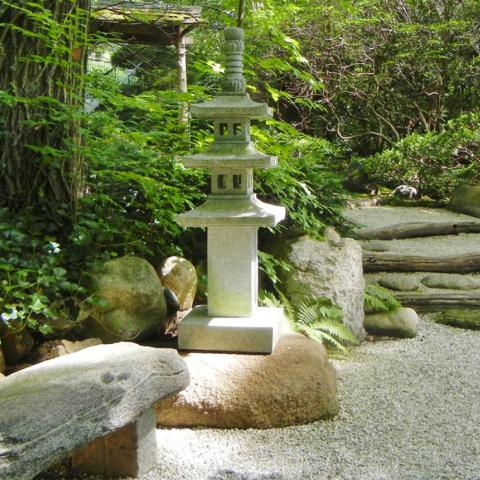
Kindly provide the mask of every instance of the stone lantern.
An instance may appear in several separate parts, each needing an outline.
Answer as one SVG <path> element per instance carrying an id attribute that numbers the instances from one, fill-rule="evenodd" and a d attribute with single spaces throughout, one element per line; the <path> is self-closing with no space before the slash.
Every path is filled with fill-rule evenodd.
<path id="1" fill-rule="evenodd" d="M 246 91 L 246 84 L 243 74 L 244 31 L 239 28 L 227 28 L 225 32 L 225 76 L 222 82 L 222 92 L 211 101 L 192 106 L 192 116 L 214 121 L 214 142 L 206 152 L 183 157 L 179 160 L 187 167 L 209 169 L 211 173 L 211 194 L 203 205 L 177 217 L 178 224 L 184 227 L 206 227 L 208 243 L 208 305 L 195 307 L 179 324 L 178 337 L 179 349 L 271 353 L 280 335 L 283 313 L 281 308 L 258 308 L 258 282 L 257 233 L 258 227 L 272 227 L 285 218 L 285 208 L 264 203 L 257 199 L 253 189 L 253 168 L 273 168 L 277 163 L 277 158 L 257 152 L 250 138 L 250 121 L 271 118 L 271 109 L 265 104 L 252 101 Z"/>

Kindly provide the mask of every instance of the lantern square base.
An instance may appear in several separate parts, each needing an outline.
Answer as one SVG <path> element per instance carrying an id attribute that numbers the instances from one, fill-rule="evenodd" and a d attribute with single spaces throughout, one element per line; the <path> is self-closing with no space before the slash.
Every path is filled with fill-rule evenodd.
<path id="1" fill-rule="evenodd" d="M 207 306 L 202 305 L 195 308 L 179 323 L 178 332 L 178 349 L 185 350 L 218 351 L 225 352 L 260 353 L 267 354 L 272 353 L 281 335 L 287 328 L 287 322 L 282 308 L 257 308 L 254 314 L 249 317 L 229 317 L 209 316 Z"/>

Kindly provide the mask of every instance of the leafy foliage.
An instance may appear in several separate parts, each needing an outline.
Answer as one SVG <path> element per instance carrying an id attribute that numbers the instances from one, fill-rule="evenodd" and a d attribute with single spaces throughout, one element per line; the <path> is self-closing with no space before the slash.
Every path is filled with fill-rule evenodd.
<path id="1" fill-rule="evenodd" d="M 480 180 L 480 112 L 471 112 L 448 122 L 445 131 L 438 133 L 412 134 L 397 143 L 393 147 L 367 159 L 363 163 L 371 180 L 393 188 L 401 184 L 405 184 L 416 187 L 423 195 L 427 195 L 435 199 L 446 199 L 457 185 Z"/>
<path id="2" fill-rule="evenodd" d="M 364 307 L 365 313 L 369 314 L 394 311 L 401 307 L 400 303 L 387 289 L 376 284 L 368 284 L 365 290 Z"/>
<path id="3" fill-rule="evenodd" d="M 339 351 L 345 354 L 349 354 L 347 346 L 358 344 L 358 340 L 346 325 L 343 324 L 343 313 L 341 308 L 333 303 L 327 298 L 314 298 L 308 297 L 299 302 L 298 305 L 293 306 L 283 294 L 277 290 L 281 300 L 271 293 L 263 291 L 261 297 L 261 301 L 262 305 L 272 307 L 282 307 L 284 308 L 294 330 L 325 345 L 334 350 Z"/>
<path id="4" fill-rule="evenodd" d="M 67 271 L 69 265 L 61 244 L 57 242 L 57 238 L 49 234 L 49 225 L 37 218 L 24 218 L 12 217 L 5 208 L 0 213 L 0 313 L 0 332 L 6 328 L 16 329 L 27 328 L 45 334 L 51 333 L 51 323 L 71 320 L 75 306 L 75 296 L 83 293 L 83 289 L 75 282 L 70 281 Z"/>

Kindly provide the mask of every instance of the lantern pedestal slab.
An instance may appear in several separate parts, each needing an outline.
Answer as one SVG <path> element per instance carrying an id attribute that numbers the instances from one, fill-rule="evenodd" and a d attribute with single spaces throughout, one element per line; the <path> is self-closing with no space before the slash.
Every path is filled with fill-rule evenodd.
<path id="1" fill-rule="evenodd" d="M 202 305 L 195 308 L 178 324 L 178 349 L 185 350 L 220 351 L 225 352 L 259 353 L 270 354 L 274 349 L 282 333 L 287 329 L 286 325 L 287 321 L 282 308 L 257 308 L 253 315 L 249 317 L 219 317 L 209 316 L 207 306 Z"/>

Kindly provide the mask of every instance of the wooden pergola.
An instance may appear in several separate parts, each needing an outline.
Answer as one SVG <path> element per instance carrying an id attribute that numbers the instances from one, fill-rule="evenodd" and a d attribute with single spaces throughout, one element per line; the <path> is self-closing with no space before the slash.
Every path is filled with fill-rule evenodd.
<path id="1" fill-rule="evenodd" d="M 158 1 L 124 0 L 94 0 L 92 7 L 92 13 L 90 23 L 90 29 L 92 33 L 99 32 L 108 37 L 111 36 L 113 41 L 131 44 L 144 44 L 158 46 L 175 45 L 177 61 L 177 91 L 182 92 L 187 92 L 187 68 L 186 63 L 187 45 L 192 42 L 188 34 L 195 28 L 207 22 L 201 17 L 202 7 L 198 6 L 177 6 Z M 185 111 L 181 116 L 184 121 L 186 115 Z"/>
<path id="2" fill-rule="evenodd" d="M 176 6 L 157 1 L 123 0 L 119 1 L 111 0 L 97 0 L 94 5 L 89 29 L 93 32 L 101 32 L 107 36 L 111 35 L 113 39 L 127 43 L 133 43 L 157 45 L 175 45 L 180 37 L 184 37 L 192 30 L 205 22 L 201 17 L 202 7 L 196 6 Z"/>

